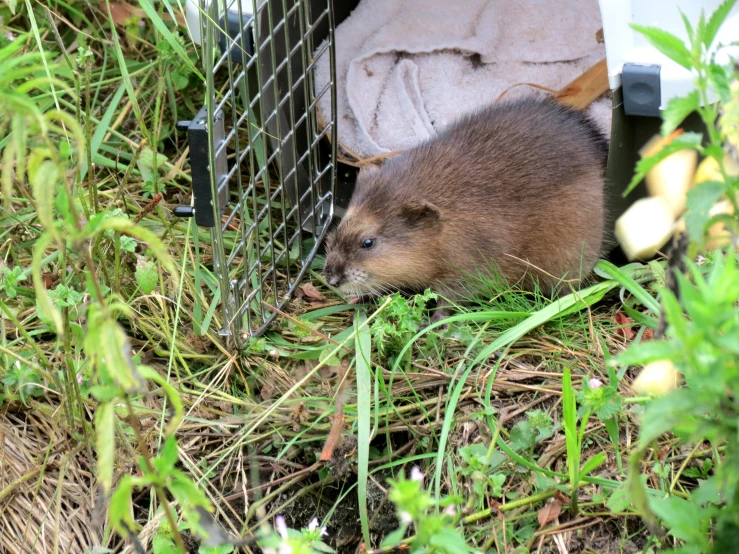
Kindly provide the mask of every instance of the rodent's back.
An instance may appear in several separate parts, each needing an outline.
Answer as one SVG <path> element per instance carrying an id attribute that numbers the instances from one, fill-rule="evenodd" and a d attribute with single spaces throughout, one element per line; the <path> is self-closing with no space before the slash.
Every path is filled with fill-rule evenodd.
<path id="1" fill-rule="evenodd" d="M 410 199 L 424 199 L 440 207 L 442 225 L 437 242 L 444 252 L 429 254 L 445 258 L 455 269 L 448 269 L 436 279 L 457 280 L 460 271 L 477 271 L 482 261 L 494 260 L 508 280 L 519 281 L 526 270 L 536 274 L 546 291 L 562 278 L 575 279 L 590 271 L 602 253 L 605 221 L 605 168 L 608 149 L 608 142 L 585 116 L 554 101 L 530 98 L 497 104 L 466 116 L 444 129 L 433 139 L 403 154 L 387 160 L 385 166 L 359 179 L 355 200 L 381 214 L 383 208 Z"/>

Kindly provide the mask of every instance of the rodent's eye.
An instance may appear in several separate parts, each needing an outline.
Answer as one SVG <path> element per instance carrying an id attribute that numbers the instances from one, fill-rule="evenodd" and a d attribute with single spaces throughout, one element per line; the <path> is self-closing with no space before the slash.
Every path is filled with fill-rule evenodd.
<path id="1" fill-rule="evenodd" d="M 369 249 L 373 247 L 375 242 L 374 239 L 368 238 L 362 242 L 362 243 L 361 247 L 365 249 Z"/>

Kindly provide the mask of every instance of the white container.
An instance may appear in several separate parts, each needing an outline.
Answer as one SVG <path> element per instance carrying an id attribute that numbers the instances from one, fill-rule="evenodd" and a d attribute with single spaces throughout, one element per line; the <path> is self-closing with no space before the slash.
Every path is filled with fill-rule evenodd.
<path id="1" fill-rule="evenodd" d="M 663 110 L 672 97 L 683 96 L 694 89 L 694 79 L 690 72 L 652 47 L 642 34 L 631 28 L 630 24 L 656 27 L 669 32 L 683 40 L 689 48 L 689 41 L 680 9 L 695 29 L 703 9 L 707 19 L 721 4 L 722 0 L 599 0 L 603 29 L 610 87 L 613 91 L 622 85 L 622 72 L 624 64 L 661 65 L 659 73 L 660 91 L 659 109 Z M 739 40 L 739 3 L 737 3 L 726 18 L 713 43 L 713 52 L 720 43 L 727 44 Z M 729 53 L 736 57 L 739 53 L 739 47 L 721 48 L 715 60 L 722 64 L 729 62 Z"/>

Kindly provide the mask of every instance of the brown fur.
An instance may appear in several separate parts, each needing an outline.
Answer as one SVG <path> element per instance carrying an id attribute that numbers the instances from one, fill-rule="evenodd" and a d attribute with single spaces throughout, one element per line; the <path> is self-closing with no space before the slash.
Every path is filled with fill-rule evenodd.
<path id="1" fill-rule="evenodd" d="M 544 292 L 552 292 L 564 280 L 572 286 L 589 275 L 603 251 L 605 217 L 604 196 L 607 141 L 583 115 L 550 100 L 529 99 L 498 104 L 460 119 L 427 142 L 400 155 L 387 159 L 381 168 L 361 170 L 347 214 L 328 240 L 325 274 L 329 282 L 352 294 L 378 293 L 398 289 L 418 291 L 430 287 L 457 298 L 471 284 L 466 275 L 489 271 L 493 261 L 505 279 L 531 289 L 536 279 Z M 373 248 L 360 247 L 367 237 L 375 240 Z"/>

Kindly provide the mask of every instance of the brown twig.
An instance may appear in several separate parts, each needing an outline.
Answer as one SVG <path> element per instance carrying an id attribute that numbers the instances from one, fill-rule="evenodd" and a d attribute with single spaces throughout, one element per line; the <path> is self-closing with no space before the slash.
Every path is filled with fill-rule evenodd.
<path id="1" fill-rule="evenodd" d="M 344 426 L 344 393 L 346 389 L 348 380 L 349 364 L 348 359 L 345 358 L 341 364 L 339 386 L 335 396 L 335 413 L 331 428 L 326 440 L 324 447 L 319 458 L 319 462 L 329 462 L 333 455 L 333 453 L 341 438 Z"/>
<path id="2" fill-rule="evenodd" d="M 163 198 L 163 194 L 159 191 L 152 199 L 136 216 L 134 219 L 134 224 L 138 224 L 144 217 L 153 211 L 156 206 Z"/>

